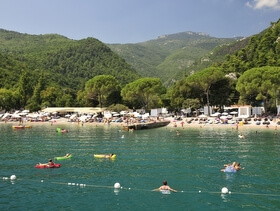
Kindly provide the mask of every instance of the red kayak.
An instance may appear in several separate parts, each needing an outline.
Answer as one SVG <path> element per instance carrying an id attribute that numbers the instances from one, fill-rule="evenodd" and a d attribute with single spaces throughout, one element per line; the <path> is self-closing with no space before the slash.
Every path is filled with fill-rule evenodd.
<path id="1" fill-rule="evenodd" d="M 57 164 L 59 163 L 52 165 L 48 165 L 36 164 L 35 168 L 58 168 L 62 165 L 61 164 Z"/>

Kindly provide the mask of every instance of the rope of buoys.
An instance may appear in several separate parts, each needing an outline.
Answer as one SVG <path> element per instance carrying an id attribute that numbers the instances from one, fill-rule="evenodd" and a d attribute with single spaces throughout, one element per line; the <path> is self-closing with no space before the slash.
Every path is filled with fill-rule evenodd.
<path id="1" fill-rule="evenodd" d="M 121 183 L 116 182 L 113 186 L 97 185 L 87 184 L 82 183 L 64 182 L 52 182 L 52 181 L 49 183 L 55 184 L 66 185 L 70 186 L 74 186 L 83 188 L 87 187 L 102 188 L 106 188 L 111 189 L 118 190 L 122 189 L 123 190 L 146 191 L 149 192 L 153 190 L 140 189 L 136 188 L 132 188 L 128 187 L 129 188 L 123 187 L 119 184 Z M 196 193 L 203 194 L 201 193 L 214 194 L 220 194 L 224 195 L 228 194 L 243 195 L 262 196 L 280 197 L 280 194 L 261 193 L 237 192 L 232 192 L 227 189 L 229 188 L 223 187 L 220 192 L 206 191 L 200 191 L 202 190 L 194 191 L 187 191 L 181 190 L 183 191 L 178 191 L 178 193 L 185 193 L 192 194 Z M 2 180 L 6 181 L 11 180 L 9 181 L 14 182 L 16 180 L 23 180 L 21 179 L 17 179 L 16 175 L 12 175 L 9 177 L 2 177 Z M 42 183 L 45 181 L 42 179 L 39 181 Z M 33 181 L 37 181 L 39 180 L 35 180 Z"/>
<path id="2" fill-rule="evenodd" d="M 12 180 L 10 181 L 16 180 L 16 175 L 12 175 L 9 177 L 2 177 L 3 180 Z"/>

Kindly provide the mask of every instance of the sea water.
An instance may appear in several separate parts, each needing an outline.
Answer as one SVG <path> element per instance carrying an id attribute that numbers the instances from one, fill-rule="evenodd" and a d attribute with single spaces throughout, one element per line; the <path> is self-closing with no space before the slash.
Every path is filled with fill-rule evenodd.
<path id="1" fill-rule="evenodd" d="M 230 128 L 217 128 L 210 126 L 195 129 L 186 127 L 177 134 L 175 129 L 166 127 L 155 129 L 130 132 L 122 131 L 121 128 L 108 125 L 103 126 L 66 124 L 62 125 L 36 124 L 30 129 L 17 130 L 13 129 L 11 124 L 0 123 L 0 210 L 119 210 L 275 210 L 280 209 L 280 182 L 279 177 L 280 167 L 279 163 L 280 137 L 273 129 L 264 129 L 256 131 L 255 129 L 243 130 L 246 139 L 239 139 L 237 130 Z M 51 169 L 37 169 L 33 167 L 39 162 L 47 162 L 49 158 L 64 155 L 69 152 L 74 156 L 70 160 L 54 161 L 61 164 L 61 168 Z M 244 169 L 236 173 L 225 173 L 220 171 L 224 164 L 239 161 Z M 174 189 L 179 193 L 164 194 L 150 191 L 161 186 L 163 180 L 167 180 L 169 185 Z M 118 155 L 114 160 L 93 158 L 93 154 L 114 153 Z M 67 127 L 69 133 L 56 133 L 56 127 Z M 17 180 L 2 179 L 16 174 Z M 221 193 L 223 186 L 230 192 L 226 194 Z M 114 183 L 120 183 L 121 188 L 115 190 Z"/>

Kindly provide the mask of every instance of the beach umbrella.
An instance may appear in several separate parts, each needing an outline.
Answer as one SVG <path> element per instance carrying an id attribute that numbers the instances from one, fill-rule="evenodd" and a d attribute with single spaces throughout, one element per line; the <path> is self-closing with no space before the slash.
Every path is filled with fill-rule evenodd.
<path id="1" fill-rule="evenodd" d="M 223 116 L 227 116 L 229 114 L 227 112 L 223 112 L 222 114 Z"/>
<path id="2" fill-rule="evenodd" d="M 235 115 L 239 113 L 235 111 L 231 111 L 233 112 L 230 112 L 230 114 Z"/>
<path id="3" fill-rule="evenodd" d="M 14 114 L 13 113 L 12 118 L 20 118 L 22 117 L 18 114 Z"/>
<path id="4" fill-rule="evenodd" d="M 215 113 L 210 116 L 216 117 L 220 115 L 220 113 L 218 112 Z"/>
<path id="5" fill-rule="evenodd" d="M 110 113 L 106 113 L 105 112 L 104 117 L 108 119 L 108 118 L 112 118 L 112 114 Z"/>
<path id="6" fill-rule="evenodd" d="M 29 113 L 22 112 L 17 114 L 21 116 L 25 116 Z"/>
<path id="7" fill-rule="evenodd" d="M 203 114 L 199 115 L 200 118 L 207 118 L 207 116 Z"/>
<path id="8" fill-rule="evenodd" d="M 122 111 L 121 110 L 120 115 L 124 115 L 127 114 L 127 111 Z"/>
<path id="9" fill-rule="evenodd" d="M 138 117 L 141 116 L 138 112 L 133 112 L 134 117 Z"/>
<path id="10" fill-rule="evenodd" d="M 70 119 L 73 119 L 77 117 L 77 114 L 72 114 L 74 115 L 70 116 Z"/>
<path id="11" fill-rule="evenodd" d="M 232 119 L 234 117 L 232 115 L 228 115 L 227 117 L 228 119 Z"/>
<path id="12" fill-rule="evenodd" d="M 145 113 L 145 114 L 141 116 L 143 117 L 141 118 L 146 119 L 150 116 L 149 113 Z"/>
<path id="13" fill-rule="evenodd" d="M 80 119 L 78 120 L 82 121 L 86 121 L 88 117 L 84 115 L 78 118 Z"/>

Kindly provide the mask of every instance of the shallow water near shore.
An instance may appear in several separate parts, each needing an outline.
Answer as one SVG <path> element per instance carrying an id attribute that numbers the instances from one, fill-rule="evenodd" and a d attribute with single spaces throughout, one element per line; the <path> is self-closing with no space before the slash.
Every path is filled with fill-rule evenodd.
<path id="1" fill-rule="evenodd" d="M 64 125 L 70 132 L 58 134 L 55 128 L 63 125 L 54 125 L 38 124 L 29 129 L 19 130 L 12 129 L 12 124 L 0 124 L 1 135 L 0 140 L 0 210 L 147 210 L 275 210 L 280 209 L 280 182 L 279 177 L 280 167 L 279 163 L 280 137 L 280 130 L 276 135 L 274 130 L 242 130 L 247 138 L 243 139 L 238 138 L 238 131 L 230 128 L 213 128 L 209 127 L 181 129 L 179 136 L 174 129 L 165 127 L 156 129 L 128 132 L 122 131 L 120 127 L 104 126 L 92 126 Z M 34 169 L 35 164 L 39 162 L 46 162 L 50 158 L 64 155 L 71 152 L 73 159 L 56 162 L 61 164 L 61 168 L 53 169 Z M 230 163 L 234 161 L 240 162 L 244 169 L 236 173 L 224 173 L 220 171 L 224 163 Z M 166 195 L 151 190 L 161 186 L 163 180 L 167 180 L 169 185 L 180 192 Z M 93 154 L 103 153 L 114 153 L 118 155 L 115 160 L 94 158 Z M 18 176 L 15 181 L 1 179 L 12 175 Z M 222 187 L 227 187 L 231 194 L 221 194 Z M 121 183 L 122 189 L 112 188 L 116 182 Z"/>

